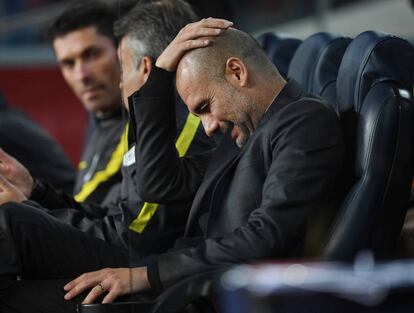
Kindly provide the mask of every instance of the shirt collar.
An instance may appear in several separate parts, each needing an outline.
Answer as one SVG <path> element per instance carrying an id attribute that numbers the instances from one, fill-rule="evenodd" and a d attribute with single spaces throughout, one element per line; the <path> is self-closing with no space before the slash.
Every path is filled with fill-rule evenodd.
<path id="1" fill-rule="evenodd" d="M 287 82 L 280 92 L 276 97 L 272 103 L 268 108 L 264 114 L 259 124 L 259 125 L 263 123 L 269 119 L 275 114 L 283 107 L 287 104 L 294 101 L 302 96 L 303 96 L 304 92 L 300 84 L 293 79 L 288 79 Z"/>

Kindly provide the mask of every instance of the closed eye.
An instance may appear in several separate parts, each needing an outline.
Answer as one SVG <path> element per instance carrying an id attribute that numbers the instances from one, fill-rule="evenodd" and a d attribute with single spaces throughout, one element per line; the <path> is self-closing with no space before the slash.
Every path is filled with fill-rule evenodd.
<path id="1" fill-rule="evenodd" d="M 209 103 L 208 100 L 204 100 L 197 104 L 196 106 L 193 113 L 197 115 L 199 115 L 207 112 L 209 107 Z"/>

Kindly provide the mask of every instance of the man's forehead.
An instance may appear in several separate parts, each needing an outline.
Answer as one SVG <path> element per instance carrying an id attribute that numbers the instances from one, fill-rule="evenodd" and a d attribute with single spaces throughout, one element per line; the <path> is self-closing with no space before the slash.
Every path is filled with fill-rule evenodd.
<path id="1" fill-rule="evenodd" d="M 179 63 L 177 68 L 176 75 L 177 84 L 181 84 L 184 89 L 188 85 L 197 85 L 201 82 L 207 83 L 206 78 L 207 80 L 207 74 L 200 70 L 200 68 L 195 61 L 191 58 L 184 56 Z"/>
<path id="2" fill-rule="evenodd" d="M 86 49 L 92 46 L 99 46 L 111 48 L 115 48 L 111 38 L 102 34 L 98 32 L 96 26 L 88 26 L 83 28 L 77 29 L 69 32 L 64 35 L 56 37 L 53 41 L 53 46 L 58 57 L 63 54 L 63 56 L 68 53 Z"/>

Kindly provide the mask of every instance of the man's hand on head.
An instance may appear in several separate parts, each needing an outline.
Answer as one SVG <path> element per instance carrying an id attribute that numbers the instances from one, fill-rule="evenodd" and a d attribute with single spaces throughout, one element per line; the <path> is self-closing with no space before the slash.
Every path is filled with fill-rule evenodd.
<path id="1" fill-rule="evenodd" d="M 15 202 L 21 202 L 27 199 L 23 193 L 5 178 L 0 174 L 0 205 L 4 204 L 4 203 L 12 201 Z"/>
<path id="2" fill-rule="evenodd" d="M 208 37 L 216 37 L 224 30 L 234 25 L 232 22 L 223 19 L 207 18 L 194 23 L 191 23 L 182 28 L 173 41 L 172 41 L 158 58 L 156 62 L 156 66 L 162 69 L 172 72 L 176 70 L 179 62 L 186 52 L 190 50 L 205 47 L 210 44 Z"/>
<path id="3" fill-rule="evenodd" d="M 29 198 L 32 192 L 34 184 L 33 178 L 25 167 L 19 162 L 14 158 L 6 153 L 5 151 L 0 148 L 0 174 L 7 180 L 25 196 L 25 198 Z"/>

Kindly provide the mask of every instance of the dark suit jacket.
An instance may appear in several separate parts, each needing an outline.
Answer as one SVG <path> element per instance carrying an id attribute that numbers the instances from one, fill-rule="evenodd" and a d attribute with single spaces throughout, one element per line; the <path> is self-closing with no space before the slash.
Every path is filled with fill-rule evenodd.
<path id="1" fill-rule="evenodd" d="M 289 81 L 262 118 L 260 123 L 244 147 L 240 151 L 227 136 L 212 155 L 205 155 L 200 158 L 178 158 L 173 145 L 174 123 L 173 104 L 165 107 L 172 92 L 171 79 L 172 74 L 156 69 L 151 74 L 147 85 L 133 96 L 138 143 L 142 150 L 135 156 L 142 170 L 137 175 L 137 183 L 142 197 L 148 201 L 171 202 L 194 198 L 189 217 L 184 238 L 177 242 L 175 250 L 156 256 L 149 269 L 150 283 L 155 287 L 166 287 L 186 277 L 223 266 L 268 258 L 298 256 L 304 240 L 307 219 L 311 213 L 317 210 L 335 210 L 338 202 L 337 180 L 342 168 L 344 148 L 340 127 L 335 113 L 317 97 L 304 94 L 297 83 Z"/>

